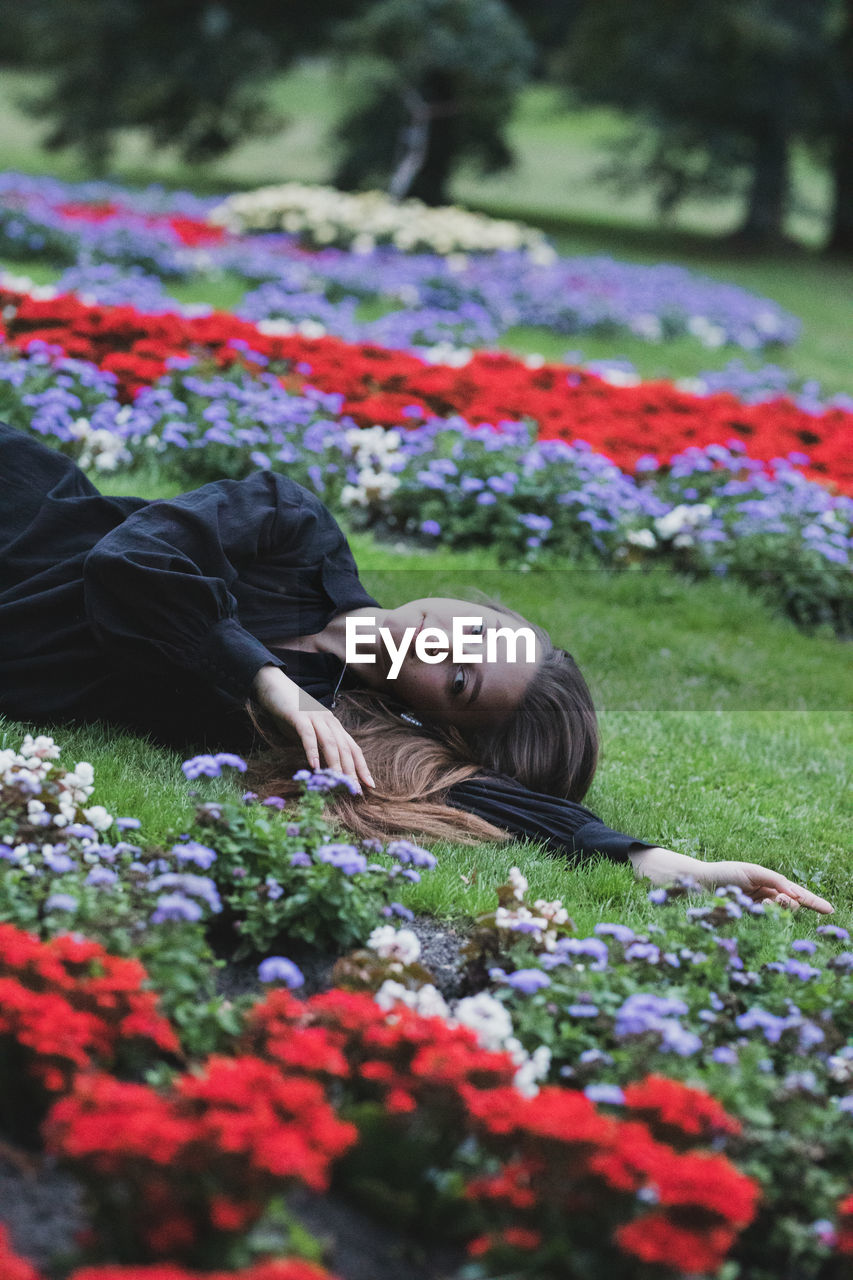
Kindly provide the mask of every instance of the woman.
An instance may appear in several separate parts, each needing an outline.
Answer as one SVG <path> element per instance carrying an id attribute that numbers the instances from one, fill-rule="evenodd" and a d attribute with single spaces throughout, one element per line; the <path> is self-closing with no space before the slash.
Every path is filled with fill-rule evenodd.
<path id="1" fill-rule="evenodd" d="M 105 720 L 175 747 L 249 752 L 267 742 L 277 749 L 255 767 L 258 787 L 281 793 L 299 765 L 334 768 L 354 777 L 353 794 L 335 795 L 341 821 L 360 834 L 422 833 L 459 839 L 505 839 L 508 832 L 538 838 L 572 857 L 596 852 L 633 864 L 635 874 L 661 884 L 685 872 L 707 886 L 737 882 L 752 898 L 831 912 L 829 903 L 771 870 L 743 862 L 707 863 L 613 832 L 579 804 L 594 775 L 598 746 L 596 718 L 587 687 L 574 661 L 540 629 L 500 606 L 428 598 L 386 611 L 364 590 L 344 535 L 319 498 L 282 475 L 260 471 L 241 481 L 221 480 L 166 502 L 101 495 L 72 461 L 17 430 L 0 424 L 0 713 L 31 722 Z M 425 628 L 452 633 L 455 620 L 467 646 L 492 645 L 481 664 L 454 662 Z M 506 628 L 534 632 L 522 656 L 511 654 Z"/>

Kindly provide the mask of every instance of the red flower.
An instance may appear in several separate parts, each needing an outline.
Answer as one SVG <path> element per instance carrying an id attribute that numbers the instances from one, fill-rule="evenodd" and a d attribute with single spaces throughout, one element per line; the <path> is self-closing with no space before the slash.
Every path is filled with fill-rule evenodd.
<path id="1" fill-rule="evenodd" d="M 638 1114 L 660 1137 L 671 1142 L 681 1137 L 709 1141 L 717 1134 L 737 1134 L 741 1132 L 741 1124 L 728 1114 L 718 1101 L 703 1090 L 658 1075 L 649 1075 L 644 1080 L 626 1085 L 624 1092 L 625 1107 Z"/>
<path id="2" fill-rule="evenodd" d="M 676 1225 L 664 1213 L 654 1213 L 617 1228 L 615 1234 L 616 1243 L 622 1250 L 647 1263 L 658 1263 L 683 1273 L 697 1273 L 716 1272 L 722 1264 L 736 1236 L 736 1230 L 719 1224 L 705 1231 L 696 1231 Z"/>
<path id="3" fill-rule="evenodd" d="M 13 1252 L 6 1227 L 0 1222 L 0 1277 L 4 1280 L 41 1280 L 41 1276 L 31 1263 L 19 1257 Z"/>

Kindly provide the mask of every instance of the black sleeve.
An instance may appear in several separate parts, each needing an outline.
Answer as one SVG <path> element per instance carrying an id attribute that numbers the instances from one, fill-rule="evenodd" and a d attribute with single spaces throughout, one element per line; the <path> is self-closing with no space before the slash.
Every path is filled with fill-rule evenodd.
<path id="1" fill-rule="evenodd" d="M 473 813 L 498 827 L 517 835 L 543 841 L 555 852 L 574 858 L 584 858 L 600 852 L 613 861 L 627 862 L 631 847 L 654 847 L 648 843 L 614 831 L 601 822 L 596 815 L 576 802 L 531 791 L 509 778 L 491 776 L 475 778 L 452 787 L 446 798 L 450 805 Z"/>
<path id="2" fill-rule="evenodd" d="M 237 698 L 247 697 L 256 672 L 266 664 L 284 664 L 240 624 L 232 588 L 242 566 L 313 537 L 322 543 L 326 512 L 316 497 L 284 476 L 269 472 L 257 472 L 243 481 L 221 480 L 170 500 L 151 502 L 101 539 L 86 558 L 83 570 L 86 614 L 99 642 L 126 660 L 133 656 L 148 663 L 164 660 L 202 676 L 207 683 Z"/>

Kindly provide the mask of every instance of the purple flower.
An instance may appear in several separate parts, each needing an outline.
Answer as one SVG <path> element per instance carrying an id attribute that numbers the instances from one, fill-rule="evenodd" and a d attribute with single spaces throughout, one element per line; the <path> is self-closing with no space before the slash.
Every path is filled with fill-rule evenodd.
<path id="1" fill-rule="evenodd" d="M 292 990 L 302 986 L 305 980 L 303 973 L 293 961 L 281 956 L 272 956 L 262 961 L 258 968 L 258 976 L 261 982 L 267 983 L 276 982 L 282 983 Z"/>
<path id="2" fill-rule="evenodd" d="M 428 519 L 422 522 L 420 526 L 420 531 L 424 534 L 430 536 L 439 536 L 441 533 L 441 526 L 436 520 Z"/>
<path id="3" fill-rule="evenodd" d="M 171 852 L 180 863 L 191 863 L 198 866 L 203 870 L 208 870 L 217 857 L 215 850 L 194 841 L 174 845 Z"/>
<path id="4" fill-rule="evenodd" d="M 599 1011 L 597 1005 L 586 1003 L 577 1003 L 568 1005 L 566 1011 L 570 1016 L 579 1018 L 594 1017 L 598 1015 Z"/>
<path id="5" fill-rule="evenodd" d="M 201 776 L 216 777 L 220 776 L 220 767 L 214 756 L 204 754 L 189 759 L 182 764 L 182 770 L 188 780 L 193 780 Z"/>
<path id="6" fill-rule="evenodd" d="M 270 901 L 275 901 L 283 896 L 284 890 L 280 883 L 272 876 L 268 875 L 265 881 L 267 892 L 267 896 Z"/>
<path id="7" fill-rule="evenodd" d="M 551 985 L 547 975 L 538 969 L 519 969 L 507 975 L 502 981 L 513 990 L 525 995 L 531 995 Z"/>
<path id="8" fill-rule="evenodd" d="M 141 828 L 141 822 L 138 818 L 132 817 L 120 817 L 115 819 L 115 825 L 119 831 L 130 830 L 135 830 Z"/>
<path id="9" fill-rule="evenodd" d="M 350 776 L 331 769 L 324 769 L 312 771 L 303 769 L 296 772 L 293 776 L 294 780 L 304 783 L 307 791 L 324 793 L 331 791 L 338 787 L 345 787 L 353 796 L 360 793 L 359 784 Z"/>
<path id="10" fill-rule="evenodd" d="M 724 1065 L 737 1065 L 738 1061 L 738 1055 L 735 1049 L 729 1046 L 719 1046 L 713 1050 L 710 1056 L 712 1061 Z"/>
<path id="11" fill-rule="evenodd" d="M 790 948 L 792 951 L 812 955 L 817 951 L 817 944 L 813 941 L 809 939 L 797 939 L 792 942 Z"/>
<path id="12" fill-rule="evenodd" d="M 403 865 L 412 865 L 423 869 L 432 870 L 437 866 L 437 859 L 431 852 L 407 840 L 390 841 L 387 847 L 387 854 Z"/>
<path id="13" fill-rule="evenodd" d="M 817 927 L 816 931 L 818 935 L 835 938 L 844 941 L 849 940 L 850 934 L 845 928 L 835 925 L 822 925 Z"/>
<path id="14" fill-rule="evenodd" d="M 636 936 L 633 930 L 627 926 L 616 923 L 603 922 L 595 925 L 594 929 L 594 933 L 599 936 L 612 936 L 615 940 L 624 944 L 632 942 Z"/>
<path id="15" fill-rule="evenodd" d="M 646 942 L 636 941 L 629 945 L 625 951 L 625 960 L 645 960 L 652 964 L 659 963 L 661 956 L 660 949 L 654 944 Z"/>
<path id="16" fill-rule="evenodd" d="M 89 871 L 84 883 L 95 886 L 111 886 L 117 882 L 118 876 L 116 872 L 107 867 L 95 866 Z"/>
<path id="17" fill-rule="evenodd" d="M 340 870 L 346 875 L 352 875 L 365 871 L 367 866 L 367 858 L 352 845 L 343 843 L 331 843 L 320 846 L 315 853 L 315 859 L 320 862 L 328 864 Z"/>
<path id="18" fill-rule="evenodd" d="M 295 852 L 291 855 L 290 862 L 290 867 L 306 867 L 312 865 L 312 861 L 307 852 L 299 850 Z"/>
<path id="19" fill-rule="evenodd" d="M 597 1104 L 620 1105 L 624 1104 L 624 1094 L 620 1086 L 604 1083 L 591 1083 L 582 1090 L 586 1097 Z"/>
<path id="20" fill-rule="evenodd" d="M 668 902 L 669 898 L 667 890 L 663 888 L 657 888 L 649 891 L 647 895 L 648 901 L 654 905 L 662 905 Z"/>
<path id="21" fill-rule="evenodd" d="M 276 809 L 278 811 L 282 811 L 285 807 L 286 802 L 281 796 L 271 796 L 262 801 L 262 806 Z"/>
<path id="22" fill-rule="evenodd" d="M 45 912 L 55 911 L 74 912 L 78 906 L 78 900 L 70 894 L 62 893 L 54 893 L 48 897 L 45 903 Z"/>
<path id="23" fill-rule="evenodd" d="M 171 921 L 180 922 L 196 922 L 201 919 L 202 911 L 201 906 L 195 901 L 180 893 L 163 894 L 158 898 L 156 908 L 151 917 L 151 922 L 155 924 Z"/>
<path id="24" fill-rule="evenodd" d="M 397 902 L 392 902 L 382 909 L 382 914 L 387 917 L 394 916 L 410 921 L 414 921 L 414 912 L 402 904 Z"/>

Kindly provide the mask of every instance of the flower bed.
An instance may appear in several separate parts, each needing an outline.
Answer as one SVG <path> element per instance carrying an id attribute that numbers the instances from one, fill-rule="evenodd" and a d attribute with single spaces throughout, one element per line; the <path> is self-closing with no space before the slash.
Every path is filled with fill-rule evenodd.
<path id="1" fill-rule="evenodd" d="M 86 306 L 74 297 L 41 300 L 6 293 L 11 341 L 29 354 L 0 361 L 0 416 L 56 442 L 86 465 L 107 470 L 136 467 L 152 457 L 184 487 L 257 469 L 287 467 L 289 475 L 319 492 L 334 510 L 349 509 L 353 522 L 458 546 L 491 545 L 507 563 L 672 564 L 692 572 L 730 573 L 744 578 L 803 624 L 826 622 L 843 633 L 850 629 L 853 501 L 814 481 L 819 477 L 843 489 L 853 484 L 845 442 L 853 414 L 840 406 L 815 415 L 787 400 L 743 405 L 732 395 L 695 396 L 666 384 L 621 387 L 596 375 L 555 365 L 536 370 L 512 358 L 476 354 L 463 368 L 429 364 L 411 355 L 324 339 L 273 336 L 228 316 L 144 315 L 129 307 Z M 539 418 L 539 430 L 507 417 L 525 407 Z M 58 359 L 54 339 L 85 360 Z"/>
<path id="2" fill-rule="evenodd" d="M 218 1037 L 181 1052 L 196 991 L 190 983 L 172 1003 L 174 1028 L 159 1013 L 142 965 L 65 934 L 50 912 L 37 918 L 44 942 L 11 922 L 26 914 L 25 890 L 0 909 L 0 980 L 14 993 L 0 1025 L 0 1073 L 19 1071 L 22 1061 L 40 1094 L 17 1094 L 16 1115 L 0 1110 L 0 1140 L 40 1130 L 45 1147 L 85 1189 L 90 1224 L 77 1252 L 50 1274 L 60 1280 L 185 1280 L 201 1271 L 210 1280 L 321 1280 L 327 1273 L 297 1255 L 310 1244 L 286 1208 L 288 1187 L 302 1183 L 322 1193 L 333 1174 L 340 1193 L 356 1192 L 384 1217 L 391 1202 L 406 1232 L 422 1227 L 467 1251 L 466 1277 L 497 1277 L 512 1269 L 548 1280 L 602 1271 L 631 1280 L 642 1262 L 650 1278 L 713 1275 L 728 1257 L 755 1280 L 795 1270 L 805 1280 L 816 1280 L 825 1260 L 849 1254 L 851 1137 L 842 1120 L 850 1110 L 853 959 L 844 929 L 829 925 L 789 948 L 781 914 L 726 888 L 711 905 L 689 907 L 684 888 L 651 891 L 658 917 L 642 935 L 610 922 L 583 939 L 560 902 L 527 901 L 524 877 L 514 870 L 495 912 L 477 921 L 464 954 L 467 995 L 447 1006 L 420 962 L 417 940 L 408 930 L 364 920 L 354 934 L 366 945 L 337 962 L 333 989 L 300 1000 L 298 969 L 283 956 L 264 960 L 260 973 L 272 991 L 219 1003 Z M 341 780 L 324 773 L 307 777 L 310 808 L 283 815 L 280 803 L 204 801 L 195 815 L 210 844 L 179 840 L 187 859 L 237 885 L 239 865 L 263 877 L 264 850 L 287 849 L 297 834 L 307 849 L 325 832 L 322 794 Z M 74 838 L 73 791 L 92 787 L 85 764 L 65 773 L 49 738 L 29 739 L 1 761 L 0 835 L 17 858 L 62 857 L 55 833 Z M 29 876 L 29 896 L 61 893 L 69 870 L 64 862 Z M 194 781 L 240 765 L 224 753 L 187 761 L 184 773 Z M 39 1280 L 0 1233 L 0 1260 L 11 1280 Z M 399 841 L 387 851 L 404 868 L 433 856 Z M 307 936 L 282 916 L 272 930 L 280 943 Z M 115 822 L 103 806 L 89 806 L 104 832 Z M 744 912 L 752 916 L 749 933 L 732 934 Z M 343 903 L 336 908 L 341 926 L 354 921 Z M 140 866 L 163 853 L 138 849 Z M 172 979 L 161 967 L 161 994 Z"/>
<path id="3" fill-rule="evenodd" d="M 431 251 L 412 254 L 388 247 L 369 248 L 370 240 L 353 241 L 364 253 L 337 249 L 305 250 L 295 234 L 227 235 L 204 220 L 211 204 L 184 193 L 170 195 L 156 188 L 134 194 L 104 183 L 75 186 L 14 174 L 0 174 L 0 253 L 11 258 L 43 257 L 59 265 L 113 264 L 123 269 L 140 268 L 164 277 L 201 277 L 226 271 L 264 287 L 246 297 L 239 311 L 251 319 L 275 319 L 278 324 L 323 326 L 340 335 L 397 346 L 432 344 L 438 341 L 483 343 L 515 325 L 539 325 L 563 333 L 626 331 L 652 343 L 685 333 L 709 348 L 732 344 L 751 350 L 795 340 L 799 322 L 774 303 L 731 285 L 701 277 L 677 266 L 628 264 L 607 258 L 558 258 L 539 234 L 459 211 L 417 211 L 405 240 L 411 246 L 419 228 L 437 216 L 442 227 L 420 239 Z M 337 227 L 343 242 L 350 243 L 345 207 L 364 198 L 326 192 L 319 196 L 325 210 L 319 221 L 304 209 L 296 217 L 304 231 L 314 225 L 328 240 L 330 228 Z M 366 299 L 392 309 L 391 314 L 371 323 L 355 323 L 354 305 Z M 435 247 L 463 245 L 474 252 L 440 254 Z M 397 219 L 403 206 L 386 205 L 384 212 Z"/>

